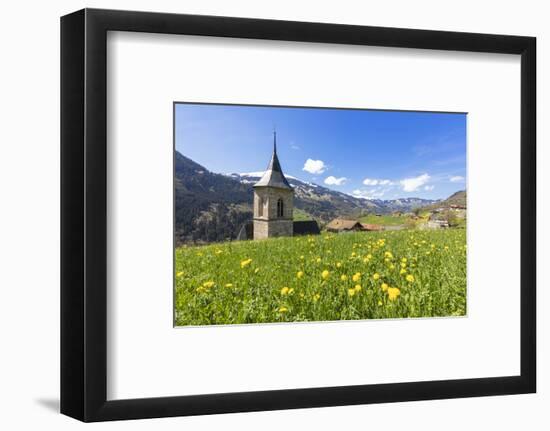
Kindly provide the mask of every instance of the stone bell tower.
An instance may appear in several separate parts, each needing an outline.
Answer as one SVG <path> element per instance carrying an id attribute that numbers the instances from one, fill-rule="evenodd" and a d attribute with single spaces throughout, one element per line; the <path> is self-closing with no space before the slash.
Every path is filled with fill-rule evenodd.
<path id="1" fill-rule="evenodd" d="M 261 239 L 280 236 L 293 236 L 293 199 L 294 191 L 283 174 L 280 163 L 277 156 L 276 145 L 276 132 L 274 131 L 273 153 L 269 164 L 263 176 L 254 186 L 253 235 L 254 239 Z"/>

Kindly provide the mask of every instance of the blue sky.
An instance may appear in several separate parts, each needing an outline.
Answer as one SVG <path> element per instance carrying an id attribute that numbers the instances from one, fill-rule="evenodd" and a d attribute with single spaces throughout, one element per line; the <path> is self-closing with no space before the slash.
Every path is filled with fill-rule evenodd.
<path id="1" fill-rule="evenodd" d="M 466 187 L 466 114 L 338 109 L 268 107 L 225 105 L 176 104 L 175 144 L 178 151 L 211 171 L 219 173 L 235 173 L 264 171 L 271 157 L 274 125 L 277 131 L 277 145 L 280 162 L 286 174 L 355 196 L 366 198 L 392 199 L 405 197 L 444 198 Z"/>

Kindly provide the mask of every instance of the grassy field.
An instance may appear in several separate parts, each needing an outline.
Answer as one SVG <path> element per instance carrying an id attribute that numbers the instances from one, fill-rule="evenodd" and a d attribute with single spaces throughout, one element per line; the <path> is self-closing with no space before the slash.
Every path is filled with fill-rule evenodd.
<path id="1" fill-rule="evenodd" d="M 298 237 L 277 238 L 265 240 L 224 243 L 198 247 L 184 246 L 176 250 L 175 291 L 175 325 L 193 325 L 342 320 L 466 315 L 466 231 L 461 229 L 431 231 L 365 232 Z"/>
<path id="2" fill-rule="evenodd" d="M 309 214 L 304 211 L 297 208 L 294 208 L 293 211 L 293 218 L 295 221 L 299 221 L 312 220 L 312 218 Z"/>
<path id="3" fill-rule="evenodd" d="M 408 217 L 383 214 L 377 217 L 375 214 L 368 214 L 370 215 L 363 216 L 358 220 L 363 223 L 374 224 L 378 224 L 386 226 L 387 225 L 392 226 L 405 224 Z"/>

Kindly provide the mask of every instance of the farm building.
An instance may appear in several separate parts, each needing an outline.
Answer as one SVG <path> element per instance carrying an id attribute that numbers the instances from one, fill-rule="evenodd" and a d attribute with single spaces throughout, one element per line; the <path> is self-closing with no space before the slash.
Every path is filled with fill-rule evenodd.
<path id="1" fill-rule="evenodd" d="M 384 230 L 384 226 L 376 224 L 373 224 L 361 223 L 362 229 L 366 231 L 380 231 Z"/>
<path id="2" fill-rule="evenodd" d="M 316 235 L 320 234 L 320 229 L 318 223 L 314 220 L 305 220 L 301 221 L 293 221 L 293 235 Z"/>
<path id="3" fill-rule="evenodd" d="M 449 228 L 449 223 L 447 218 L 444 213 L 440 213 L 434 212 L 430 215 L 428 222 L 427 222 L 425 227 L 429 229 Z"/>
<path id="4" fill-rule="evenodd" d="M 355 231 L 359 231 L 363 230 L 363 226 L 359 221 L 355 220 L 349 220 L 338 218 L 336 218 L 329 223 L 326 227 L 326 230 L 330 232 L 336 232 Z"/>
<path id="5" fill-rule="evenodd" d="M 246 240 L 253 239 L 253 227 L 254 229 L 253 221 L 248 221 L 242 225 L 237 235 L 236 240 Z"/>
<path id="6" fill-rule="evenodd" d="M 430 220 L 426 223 L 425 227 L 428 229 L 436 229 L 449 228 L 449 224 L 448 221 L 444 220 Z"/>

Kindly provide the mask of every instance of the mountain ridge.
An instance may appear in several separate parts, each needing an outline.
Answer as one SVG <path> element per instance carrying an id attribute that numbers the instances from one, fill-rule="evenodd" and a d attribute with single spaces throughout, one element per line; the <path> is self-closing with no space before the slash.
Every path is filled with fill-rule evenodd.
<path id="1" fill-rule="evenodd" d="M 313 189 L 318 194 L 329 194 L 340 198 L 355 205 L 360 209 L 373 210 L 379 210 L 384 213 L 399 210 L 404 210 L 408 211 L 417 207 L 424 206 L 441 201 L 441 199 L 427 199 L 415 197 L 409 197 L 394 199 L 369 199 L 358 197 L 342 192 L 325 187 L 321 185 L 306 181 L 290 175 L 285 175 L 295 190 L 299 198 L 301 193 L 312 193 L 308 188 Z M 252 172 L 250 173 L 235 173 L 223 174 L 244 184 L 254 184 L 261 176 L 264 172 Z"/>
<path id="2" fill-rule="evenodd" d="M 175 229 L 176 243 L 221 241 L 235 238 L 241 225 L 252 218 L 253 184 L 258 181 L 263 171 L 245 173 L 241 174 L 235 173 L 225 174 L 215 173 L 176 151 L 175 160 Z M 316 220 L 322 225 L 337 217 L 357 218 L 368 213 L 377 213 L 386 214 L 396 211 L 408 212 L 416 208 L 429 206 L 442 201 L 410 197 L 391 200 L 374 199 L 372 200 L 356 197 L 287 175 L 287 180 L 294 189 L 294 206 Z"/>

